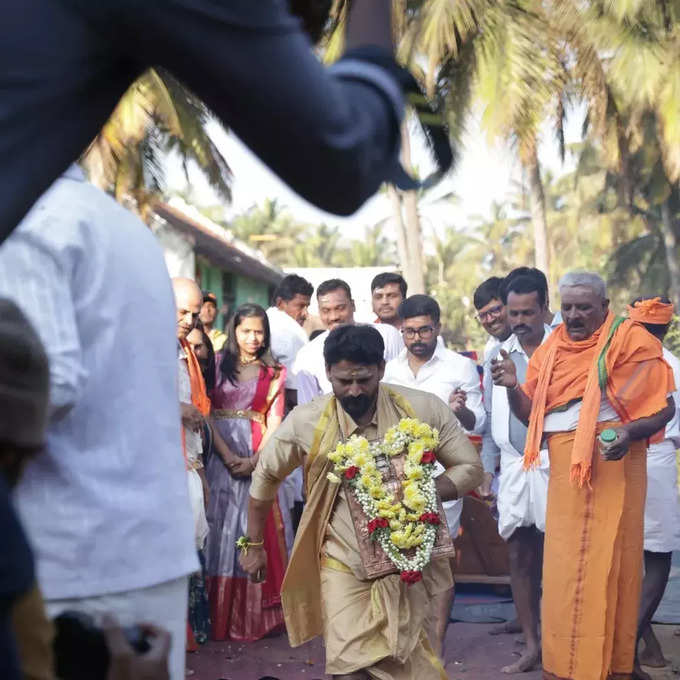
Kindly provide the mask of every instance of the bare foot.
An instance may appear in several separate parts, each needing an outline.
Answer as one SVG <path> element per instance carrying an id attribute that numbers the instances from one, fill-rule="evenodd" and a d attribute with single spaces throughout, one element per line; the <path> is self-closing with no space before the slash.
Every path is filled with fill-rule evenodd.
<path id="1" fill-rule="evenodd" d="M 639 653 L 638 657 L 640 664 L 646 666 L 654 668 L 662 668 L 668 666 L 668 661 L 666 660 L 661 652 L 660 648 L 657 650 L 652 650 L 647 646 Z"/>
<path id="2" fill-rule="evenodd" d="M 638 662 L 636 660 L 632 674 L 632 680 L 653 680 L 651 676 L 642 670 Z"/>
<path id="3" fill-rule="evenodd" d="M 488 631 L 489 634 L 494 636 L 506 634 L 513 634 L 522 633 L 522 629 L 517 619 L 513 619 L 515 620 L 508 621 L 501 625 L 496 626 Z"/>
<path id="4" fill-rule="evenodd" d="M 527 672 L 535 669 L 537 665 L 539 665 L 541 657 L 540 650 L 534 650 L 532 651 L 528 651 L 521 656 L 519 660 L 512 664 L 502 668 L 500 672 L 507 674 L 513 674 Z"/>

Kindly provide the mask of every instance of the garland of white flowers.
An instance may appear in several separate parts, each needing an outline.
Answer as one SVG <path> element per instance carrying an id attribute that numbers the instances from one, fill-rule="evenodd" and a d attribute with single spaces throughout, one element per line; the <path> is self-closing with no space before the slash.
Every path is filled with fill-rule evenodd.
<path id="1" fill-rule="evenodd" d="M 368 519 L 368 529 L 372 539 L 376 540 L 395 567 L 401 572 L 401 579 L 410 584 L 422 579 L 422 571 L 430 561 L 440 522 L 433 472 L 436 459 L 434 453 L 439 441 L 439 434 L 437 430 L 415 419 L 405 418 L 387 431 L 382 441 L 370 443 L 366 438 L 354 435 L 345 442 L 340 442 L 334 451 L 328 454 L 329 460 L 334 463 L 334 470 L 327 475 L 330 482 L 338 484 L 345 479 Z M 402 484 L 403 498 L 400 502 L 387 490 L 376 462 L 377 456 L 393 457 L 406 451 Z"/>

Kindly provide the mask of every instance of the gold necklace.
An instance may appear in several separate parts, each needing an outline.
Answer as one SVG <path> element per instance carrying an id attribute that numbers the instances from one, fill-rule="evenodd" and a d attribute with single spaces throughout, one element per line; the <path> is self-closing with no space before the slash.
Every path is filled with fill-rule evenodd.
<path id="1" fill-rule="evenodd" d="M 259 360 L 257 356 L 255 356 L 244 360 L 243 356 L 239 354 L 239 362 L 242 366 L 246 366 L 254 363 Z"/>

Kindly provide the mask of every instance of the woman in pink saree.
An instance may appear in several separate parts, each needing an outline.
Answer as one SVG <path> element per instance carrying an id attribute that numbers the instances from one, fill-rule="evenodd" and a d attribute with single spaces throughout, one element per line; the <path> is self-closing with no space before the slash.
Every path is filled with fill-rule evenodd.
<path id="1" fill-rule="evenodd" d="M 259 305 L 247 304 L 238 308 L 227 330 L 228 337 L 219 366 L 216 386 L 212 394 L 212 420 L 215 431 L 227 446 L 217 445 L 206 467 L 210 495 L 207 515 L 210 529 L 206 547 L 207 581 L 210 602 L 213 639 L 251 641 L 259 639 L 283 626 L 283 616 L 280 601 L 280 589 L 287 564 L 288 551 L 286 537 L 292 546 L 292 528 L 289 513 L 280 511 L 285 504 L 275 503 L 267 522 L 265 543 L 268 559 L 267 580 L 263 583 L 252 583 L 238 565 L 236 540 L 247 533 L 247 512 L 251 474 L 256 464 L 259 451 L 283 418 L 285 369 L 274 362 L 269 351 L 270 343 L 269 325 L 265 311 Z"/>

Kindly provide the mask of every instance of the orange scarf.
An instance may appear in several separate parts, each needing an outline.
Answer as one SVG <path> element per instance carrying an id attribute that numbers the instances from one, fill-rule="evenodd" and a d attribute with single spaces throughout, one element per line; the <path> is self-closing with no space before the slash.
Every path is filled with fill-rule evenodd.
<path id="1" fill-rule="evenodd" d="M 204 380 L 198 361 L 189 343 L 185 340 L 180 340 L 180 343 L 185 352 L 186 356 L 191 388 L 192 403 L 204 416 L 208 416 L 211 409 L 211 403 L 208 397 Z"/>
<path id="2" fill-rule="evenodd" d="M 207 395 L 206 387 L 198 361 L 189 343 L 183 339 L 180 344 L 185 353 L 190 381 L 192 404 L 205 416 L 209 415 L 211 408 L 211 402 Z M 184 426 L 181 426 L 181 437 L 183 453 L 186 469 L 190 468 L 186 452 L 186 438 Z"/>
<path id="3" fill-rule="evenodd" d="M 559 407 L 569 405 L 572 401 L 583 399 L 571 457 L 571 480 L 581 486 L 590 482 L 594 443 L 602 395 L 605 393 L 622 421 L 626 423 L 656 414 L 666 406 L 667 395 L 675 390 L 671 368 L 663 361 L 661 343 L 642 327 L 609 313 L 602 325 L 591 337 L 579 342 L 569 339 L 565 325 L 559 326 L 542 346 L 537 349 L 530 361 L 523 390 L 533 401 L 526 443 L 524 464 L 527 469 L 538 462 L 545 415 Z"/>

